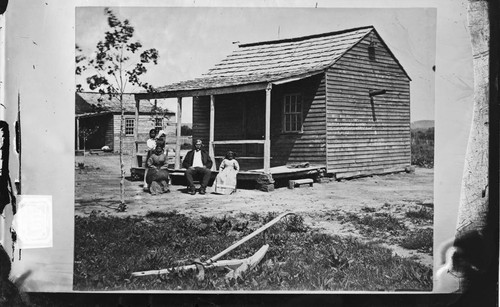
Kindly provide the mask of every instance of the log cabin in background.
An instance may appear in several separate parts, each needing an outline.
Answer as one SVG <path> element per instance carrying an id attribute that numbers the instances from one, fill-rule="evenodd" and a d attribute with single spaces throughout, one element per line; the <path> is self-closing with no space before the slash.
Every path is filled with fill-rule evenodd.
<path id="1" fill-rule="evenodd" d="M 111 100 L 107 95 L 91 92 L 80 92 L 75 94 L 76 144 L 76 148 L 77 152 L 83 150 L 85 145 L 86 150 L 98 150 L 107 145 L 114 152 L 118 152 L 119 148 L 120 122 L 121 111 L 119 99 L 114 96 Z M 135 143 L 135 138 L 138 138 L 139 150 L 144 152 L 146 140 L 149 138 L 149 131 L 153 128 L 157 130 L 164 130 L 171 142 L 175 142 L 176 136 L 176 129 L 175 124 L 172 120 L 175 116 L 175 114 L 159 107 L 154 108 L 155 104 L 154 100 L 146 106 L 144 104 L 136 119 L 135 115 L 136 107 L 135 99 L 133 94 L 128 93 L 123 95 L 124 119 L 124 153 L 131 153 Z M 85 143 L 80 132 L 85 129 L 92 131 Z M 135 136 L 135 130 L 137 126 L 139 135 Z"/>
<path id="2" fill-rule="evenodd" d="M 285 166 L 307 164 L 311 167 L 322 170 L 338 179 L 343 178 L 409 170 L 411 160 L 410 139 L 410 78 L 373 26 L 287 39 L 244 44 L 199 78 L 161 87 L 154 93 L 136 93 L 136 100 L 178 97 L 178 117 L 182 104 L 182 97 L 193 97 L 193 139 L 200 138 L 208 145 L 210 153 L 218 162 L 229 148 L 236 152 L 243 170 L 259 169 L 264 173 L 275 175 Z M 180 136 L 180 118 L 178 118 L 178 135 Z M 180 155 L 175 164 L 179 167 Z"/>

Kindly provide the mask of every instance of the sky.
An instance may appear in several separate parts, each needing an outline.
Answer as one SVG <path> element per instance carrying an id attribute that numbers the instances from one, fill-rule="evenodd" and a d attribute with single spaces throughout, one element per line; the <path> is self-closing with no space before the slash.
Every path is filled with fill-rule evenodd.
<path id="1" fill-rule="evenodd" d="M 411 121 L 434 119 L 434 72 L 436 45 L 436 9 L 430 8 L 365 9 L 361 8 L 348 9 L 342 8 L 288 8 L 168 7 L 110 7 L 121 20 L 128 19 L 135 28 L 134 37 L 146 48 L 156 48 L 159 52 L 158 65 L 149 67 L 148 72 L 143 80 L 155 86 L 161 86 L 198 77 L 207 71 L 237 48 L 237 42 L 244 43 L 280 39 L 322 33 L 364 26 L 373 25 L 412 79 L 410 86 L 411 92 Z M 107 25 L 103 7 L 76 7 L 75 40 L 85 55 L 89 56 L 94 52 L 97 41 L 103 40 Z M 191 99 L 183 98 L 182 122 L 192 122 L 192 110 Z M 165 105 L 170 109 L 176 111 L 175 100 L 171 98 Z M 77 83 L 85 84 L 85 79 L 77 79 Z M 131 87 L 126 90 L 135 91 Z"/>

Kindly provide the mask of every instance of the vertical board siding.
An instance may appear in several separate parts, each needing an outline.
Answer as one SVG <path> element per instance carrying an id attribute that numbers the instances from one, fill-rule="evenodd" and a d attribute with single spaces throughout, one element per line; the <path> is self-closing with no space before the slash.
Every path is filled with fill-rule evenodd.
<path id="1" fill-rule="evenodd" d="M 245 131 L 243 125 L 243 115 L 245 104 L 245 95 L 239 94 L 229 94 L 227 95 L 220 95 L 215 97 L 215 125 L 214 138 L 216 141 L 227 140 L 240 140 L 245 138 Z M 234 151 L 237 156 L 245 155 L 242 145 L 229 144 L 227 145 L 217 145 L 214 152 L 216 156 L 224 156 L 228 150 Z"/>
<path id="2" fill-rule="evenodd" d="M 314 164 L 326 164 L 326 152 L 325 85 L 324 74 L 278 86 L 273 87 L 271 97 L 271 166 L 308 162 Z M 215 99 L 215 141 L 223 140 L 264 139 L 265 113 L 265 91 L 218 95 Z M 292 93 L 301 93 L 303 103 L 303 131 L 299 133 L 282 133 L 283 96 Z M 193 99 L 193 139 L 200 138 L 208 145 L 210 112 L 209 105 L 210 98 L 205 96 Z M 249 145 L 215 145 L 215 156 L 224 156 L 227 150 L 235 151 L 238 156 L 253 157 L 258 158 L 263 157 L 263 145 L 247 144 Z M 243 169 L 263 168 L 263 160 L 256 159 L 243 161 L 243 159 L 239 162 Z"/>
<path id="3" fill-rule="evenodd" d="M 325 114 L 326 110 L 325 101 L 325 83 L 324 74 L 322 74 L 279 86 L 273 87 L 272 93 L 271 118 L 271 165 L 274 166 L 298 163 L 308 162 L 312 164 L 326 164 L 326 147 Z M 303 131 L 300 133 L 283 133 L 282 128 L 283 98 L 285 94 L 299 93 L 302 95 L 303 107 Z"/>
<path id="4" fill-rule="evenodd" d="M 410 136 L 410 92 L 409 81 L 400 67 L 374 33 L 371 33 L 342 57 L 336 64 L 327 70 L 327 143 L 328 157 L 327 166 L 328 172 L 336 174 L 340 177 L 344 174 L 354 175 L 375 173 L 390 169 L 403 169 L 411 163 Z M 371 41 L 375 44 L 375 60 L 370 60 L 368 56 L 368 47 Z M 387 90 L 385 94 L 375 96 L 371 100 L 369 94 L 370 90 Z"/>
<path id="5" fill-rule="evenodd" d="M 193 140 L 200 139 L 202 140 L 204 144 L 208 145 L 209 141 L 210 119 L 210 96 L 203 96 L 199 97 L 193 97 L 193 119 L 192 134 Z"/>

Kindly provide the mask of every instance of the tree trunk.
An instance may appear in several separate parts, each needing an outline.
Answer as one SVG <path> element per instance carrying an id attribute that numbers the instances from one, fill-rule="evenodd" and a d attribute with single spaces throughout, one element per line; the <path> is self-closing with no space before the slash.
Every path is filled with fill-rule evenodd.
<path id="1" fill-rule="evenodd" d="M 120 125 L 119 146 L 120 168 L 120 173 L 121 177 L 120 182 L 120 204 L 122 207 L 125 203 L 124 197 L 125 195 L 124 186 L 125 174 L 123 158 L 123 148 L 124 126 L 124 114 L 123 99 L 123 95 L 124 94 L 120 93 L 120 107 L 121 111 L 120 118 Z"/>

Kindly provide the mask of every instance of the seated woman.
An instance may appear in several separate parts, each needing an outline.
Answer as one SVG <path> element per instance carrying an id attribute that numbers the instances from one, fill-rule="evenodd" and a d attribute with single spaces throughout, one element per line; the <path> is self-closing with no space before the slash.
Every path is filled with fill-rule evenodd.
<path id="1" fill-rule="evenodd" d="M 235 159 L 235 155 L 233 151 L 228 151 L 225 157 L 222 161 L 219 168 L 219 172 L 216 178 L 214 186 L 215 188 L 214 192 L 218 194 L 224 194 L 226 195 L 234 193 L 236 191 L 237 179 L 237 175 L 239 171 L 239 163 Z"/>
<path id="2" fill-rule="evenodd" d="M 164 152 L 164 148 L 158 144 L 154 151 L 151 155 L 147 161 L 147 165 L 148 169 L 146 177 L 146 183 L 148 184 L 150 192 L 153 195 L 161 194 L 170 192 L 169 187 L 169 174 L 167 168 L 167 157 Z"/>

